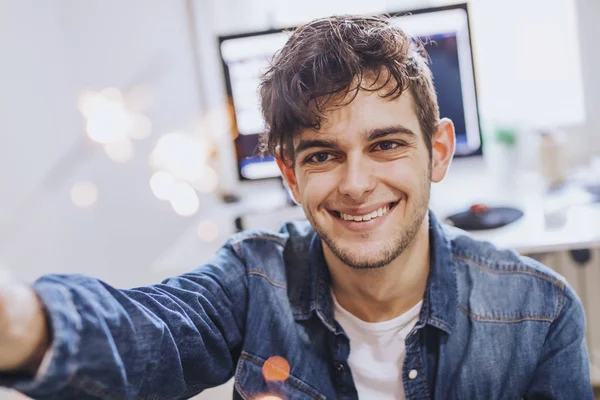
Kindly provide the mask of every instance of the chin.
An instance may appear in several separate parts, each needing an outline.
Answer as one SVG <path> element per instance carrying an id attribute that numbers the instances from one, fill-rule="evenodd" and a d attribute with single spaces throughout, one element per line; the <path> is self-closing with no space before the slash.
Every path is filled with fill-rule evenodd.
<path id="1" fill-rule="evenodd" d="M 326 244 L 338 259 L 348 266 L 353 269 L 374 269 L 381 268 L 387 265 L 391 262 L 401 253 L 400 249 L 396 247 L 391 243 L 384 245 L 373 243 L 363 243 L 362 245 L 357 243 L 345 243 L 341 240 L 330 241 L 329 238 L 323 237 Z"/>

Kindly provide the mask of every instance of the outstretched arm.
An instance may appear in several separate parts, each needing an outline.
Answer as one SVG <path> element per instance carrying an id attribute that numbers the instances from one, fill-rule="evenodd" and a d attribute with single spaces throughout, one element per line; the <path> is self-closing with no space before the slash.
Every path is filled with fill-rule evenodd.
<path id="1" fill-rule="evenodd" d="M 169 279 L 158 285 L 128 290 L 118 290 L 98 280 L 78 275 L 62 276 L 46 276 L 34 283 L 33 288 L 43 304 L 48 320 L 50 343 L 47 366 L 31 379 L 32 365 L 37 366 L 41 359 L 35 350 L 21 362 L 21 368 L 0 375 L 0 385 L 12 387 L 36 399 L 165 399 L 188 398 L 208 387 L 216 386 L 227 381 L 233 374 L 244 330 L 247 296 L 245 267 L 232 248 L 225 245 L 209 263 L 187 274 Z M 14 307 L 9 302 L 7 309 Z M 0 354 L 0 369 L 3 361 Z"/>

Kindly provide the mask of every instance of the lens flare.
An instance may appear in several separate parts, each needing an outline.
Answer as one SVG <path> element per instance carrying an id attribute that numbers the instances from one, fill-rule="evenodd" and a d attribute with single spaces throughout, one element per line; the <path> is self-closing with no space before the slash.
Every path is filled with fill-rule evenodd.
<path id="1" fill-rule="evenodd" d="M 285 381 L 288 377 L 290 373 L 290 366 L 286 359 L 282 357 L 278 356 L 273 356 L 266 360 L 263 366 L 262 370 L 263 376 L 266 381 Z"/>

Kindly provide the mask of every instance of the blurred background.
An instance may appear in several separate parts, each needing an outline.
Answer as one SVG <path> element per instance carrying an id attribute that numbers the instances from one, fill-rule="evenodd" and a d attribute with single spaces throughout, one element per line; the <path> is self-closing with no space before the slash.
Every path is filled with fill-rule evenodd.
<path id="1" fill-rule="evenodd" d="M 213 254 L 230 235 L 243 228 L 277 229 L 281 221 L 303 217 L 301 208 L 292 206 L 279 179 L 270 179 L 273 165 L 247 156 L 256 148 L 257 120 L 254 111 L 256 72 L 265 68 L 243 57 L 264 57 L 286 41 L 278 29 L 292 27 L 318 17 L 336 14 L 375 14 L 444 7 L 455 2 L 428 0 L 171 0 L 0 0 L 0 264 L 28 282 L 45 273 L 82 273 L 96 276 L 119 288 L 150 284 L 194 268 Z M 443 218 L 459 215 L 481 216 L 481 210 L 503 206 L 522 213 L 518 220 L 495 229 L 476 230 L 474 234 L 542 260 L 567 277 L 583 299 L 588 315 L 588 338 L 595 378 L 600 361 L 600 322 L 589 305 L 599 304 L 600 266 L 600 192 L 600 53 L 597 40 L 600 36 L 600 2 L 596 0 L 472 0 L 468 2 L 468 24 L 458 36 L 459 71 L 467 149 L 454 163 L 449 179 L 433 189 L 432 208 Z M 200 394 L 199 399 L 231 398 L 232 383 Z M 426 23 L 415 18 L 405 25 L 419 34 Z M 18 394 L 0 390 L 1 400 L 21 398 Z M 423 32 L 428 35 L 443 42 L 446 32 Z M 274 35 L 254 35 L 271 29 Z M 253 40 L 238 43 L 239 35 Z"/>

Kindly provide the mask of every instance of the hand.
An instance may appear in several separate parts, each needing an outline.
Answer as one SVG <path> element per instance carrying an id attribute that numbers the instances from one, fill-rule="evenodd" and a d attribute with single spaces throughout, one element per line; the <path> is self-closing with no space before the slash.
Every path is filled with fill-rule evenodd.
<path id="1" fill-rule="evenodd" d="M 0 371 L 9 372 L 24 372 L 34 375 L 37 371 L 49 346 L 49 332 L 47 320 L 42 304 L 34 291 L 28 286 L 15 280 L 6 270 L 0 270 Z"/>

